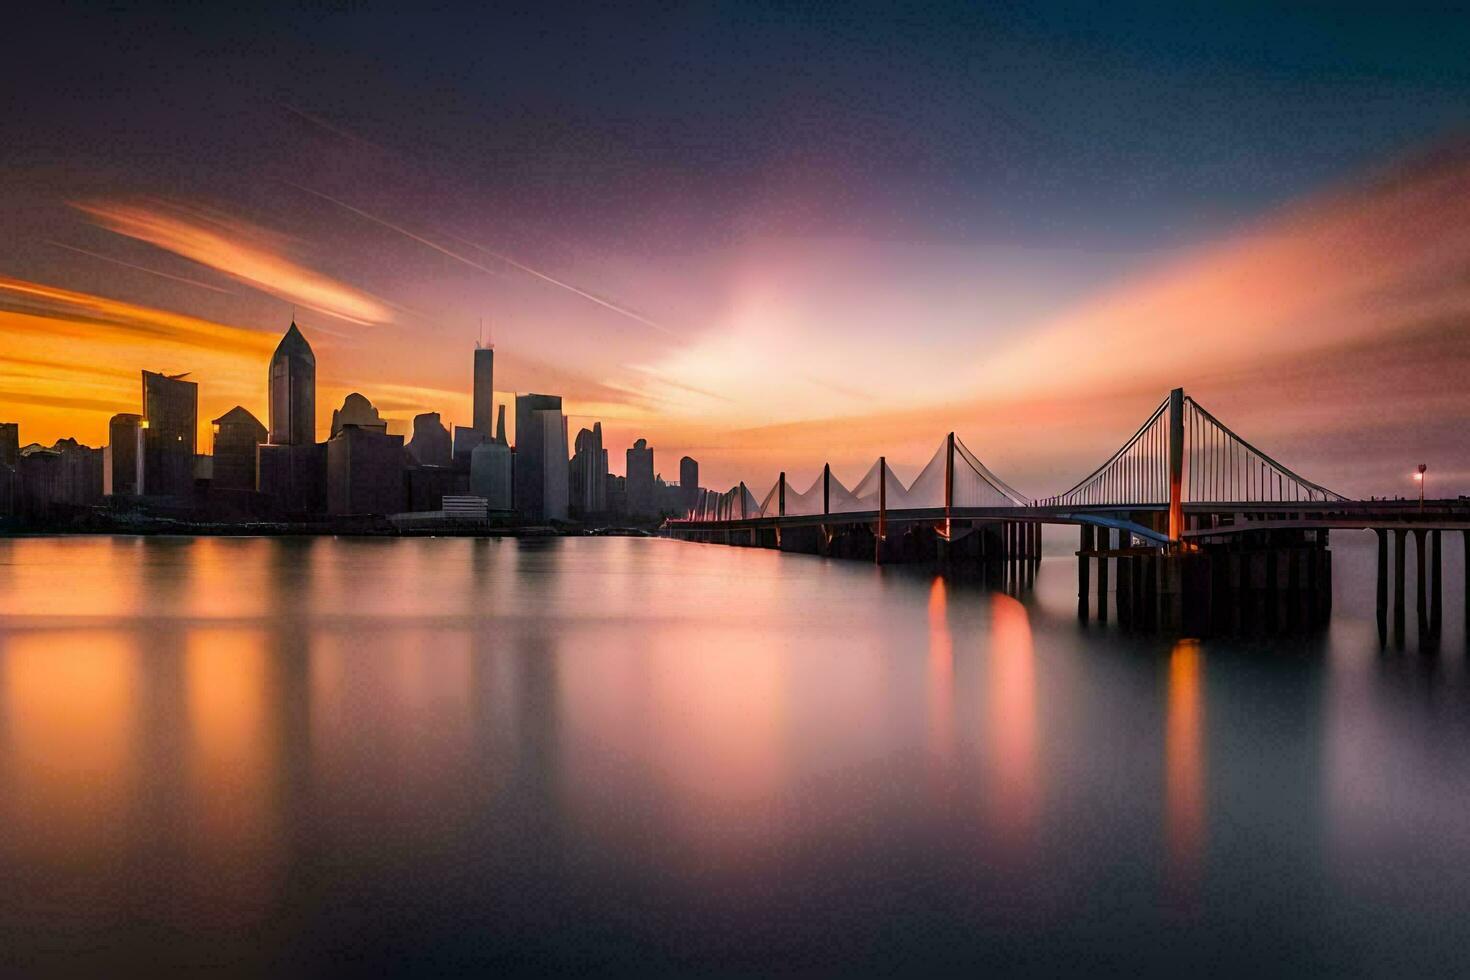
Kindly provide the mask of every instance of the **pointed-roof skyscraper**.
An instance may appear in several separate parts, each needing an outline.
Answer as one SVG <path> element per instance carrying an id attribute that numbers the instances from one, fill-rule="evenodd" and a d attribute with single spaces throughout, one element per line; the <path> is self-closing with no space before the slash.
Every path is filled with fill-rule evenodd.
<path id="1" fill-rule="evenodd" d="M 269 374 L 269 442 L 280 445 L 304 445 L 316 442 L 315 401 L 315 359 L 312 349 L 293 320 L 272 356 Z"/>

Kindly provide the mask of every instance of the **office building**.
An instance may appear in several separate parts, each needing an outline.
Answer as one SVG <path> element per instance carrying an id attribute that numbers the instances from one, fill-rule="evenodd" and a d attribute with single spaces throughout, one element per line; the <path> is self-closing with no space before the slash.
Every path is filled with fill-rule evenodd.
<path id="1" fill-rule="evenodd" d="M 481 442 L 471 453 L 470 477 L 471 493 L 486 499 L 488 509 L 493 512 L 508 512 L 514 510 L 514 457 L 505 435 L 505 405 L 498 406 L 496 429 L 493 439 Z"/>
<path id="2" fill-rule="evenodd" d="M 582 428 L 576 437 L 574 454 L 571 462 L 570 481 L 571 509 L 578 516 L 601 514 L 606 511 L 606 452 L 603 447 L 601 425 L 599 421 L 590 429 Z"/>
<path id="3" fill-rule="evenodd" d="M 483 443 L 493 441 L 493 435 L 485 433 L 474 427 L 456 425 L 453 430 L 452 449 L 453 464 L 457 467 L 461 467 L 467 470 L 470 464 L 471 455 L 476 448 Z"/>
<path id="4" fill-rule="evenodd" d="M 474 449 L 471 459 L 470 480 L 470 493 L 485 500 L 490 511 L 509 512 L 514 508 L 513 491 L 513 460 L 510 447 L 497 440 L 482 443 Z"/>
<path id="5" fill-rule="evenodd" d="M 103 454 L 101 450 L 82 445 L 73 438 L 59 440 L 50 447 L 33 444 L 19 451 L 15 473 L 15 511 L 30 520 L 51 519 L 76 513 L 101 501 L 103 488 Z"/>
<path id="6" fill-rule="evenodd" d="M 650 518 L 657 514 L 654 480 L 654 452 L 645 439 L 640 438 L 626 452 L 626 504 L 628 516 L 635 518 Z"/>
<path id="7" fill-rule="evenodd" d="M 569 517 L 569 505 L 570 501 L 569 482 L 570 475 L 567 439 L 567 420 L 559 410 L 540 410 L 532 413 L 534 421 L 542 427 L 541 441 L 543 474 L 542 483 L 542 519 L 550 521 L 566 521 Z"/>
<path id="8" fill-rule="evenodd" d="M 329 513 L 333 515 L 387 515 L 405 511 L 404 448 L 402 435 L 389 435 L 373 426 L 363 427 L 348 423 L 327 443 L 328 457 L 327 500 Z"/>
<path id="9" fill-rule="evenodd" d="M 269 442 L 278 445 L 304 445 L 316 442 L 315 394 L 316 364 L 313 351 L 293 320 L 271 358 L 269 369 Z"/>
<path id="10" fill-rule="evenodd" d="M 285 445 L 263 444 L 257 447 L 257 490 L 273 498 L 277 511 L 296 518 L 303 518 L 324 514 L 327 509 L 327 493 L 328 443 L 308 443 L 301 445 Z"/>
<path id="11" fill-rule="evenodd" d="M 697 506 L 698 500 L 699 478 L 699 465 L 697 461 L 688 455 L 681 458 L 679 474 L 680 502 L 677 509 L 681 516 L 691 511 Z"/>
<path id="12" fill-rule="evenodd" d="M 514 506 L 525 520 L 565 519 L 569 497 L 567 487 L 566 431 L 560 395 L 528 394 L 516 396 L 516 441 L 514 467 Z M 560 473 L 559 479 L 553 476 L 552 486 L 548 486 L 547 472 Z M 552 433 L 552 445 L 547 445 L 547 432 Z"/>
<path id="13" fill-rule="evenodd" d="M 144 434 L 144 469 L 143 492 L 151 496 L 186 496 L 192 494 L 194 482 L 193 473 L 197 439 L 198 385 L 184 379 L 185 375 L 170 376 L 143 370 L 142 375 Z"/>
<path id="14" fill-rule="evenodd" d="M 382 419 L 378 411 L 366 397 L 358 393 L 354 392 L 345 397 L 342 407 L 333 411 L 330 433 L 332 437 L 337 437 L 346 425 L 376 431 L 382 434 L 387 434 L 387 421 Z"/>
<path id="15" fill-rule="evenodd" d="M 0 422 L 0 465 L 15 466 L 18 460 L 20 447 L 19 440 L 19 423 L 11 422 Z"/>
<path id="16" fill-rule="evenodd" d="M 413 435 L 405 448 L 416 463 L 427 466 L 449 466 L 452 459 L 452 440 L 438 413 L 431 412 L 416 415 L 413 422 Z"/>
<path id="17" fill-rule="evenodd" d="M 113 416 L 109 423 L 109 442 L 103 452 L 103 495 L 122 496 L 140 495 L 143 491 L 144 425 L 141 414 L 121 413 Z"/>
<path id="18" fill-rule="evenodd" d="M 267 429 L 247 410 L 238 405 L 212 422 L 214 438 L 211 489 L 247 490 L 254 491 L 257 486 L 257 447 L 266 441 Z"/>
<path id="19" fill-rule="evenodd" d="M 482 433 L 487 440 L 494 437 L 492 426 L 494 411 L 494 350 L 492 346 L 477 344 L 474 354 L 473 391 L 473 428 Z"/>

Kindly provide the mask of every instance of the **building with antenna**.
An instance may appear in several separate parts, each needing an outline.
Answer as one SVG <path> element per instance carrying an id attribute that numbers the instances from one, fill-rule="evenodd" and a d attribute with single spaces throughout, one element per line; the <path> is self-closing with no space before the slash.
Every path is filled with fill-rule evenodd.
<path id="1" fill-rule="evenodd" d="M 494 407 L 494 346 L 478 342 L 474 351 L 473 374 L 473 428 L 483 434 L 486 440 L 493 439 Z"/>

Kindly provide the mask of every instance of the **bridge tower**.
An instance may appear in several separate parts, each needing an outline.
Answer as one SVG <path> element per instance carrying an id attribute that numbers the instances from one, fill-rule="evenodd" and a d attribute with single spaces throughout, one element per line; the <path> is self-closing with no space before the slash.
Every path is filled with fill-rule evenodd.
<path id="1" fill-rule="evenodd" d="M 1184 435 L 1184 392 L 1182 388 L 1174 388 L 1169 395 L 1169 453 L 1168 457 L 1169 475 L 1169 500 L 1168 521 L 1169 537 L 1175 548 L 1179 547 L 1184 529 L 1183 489 Z"/>

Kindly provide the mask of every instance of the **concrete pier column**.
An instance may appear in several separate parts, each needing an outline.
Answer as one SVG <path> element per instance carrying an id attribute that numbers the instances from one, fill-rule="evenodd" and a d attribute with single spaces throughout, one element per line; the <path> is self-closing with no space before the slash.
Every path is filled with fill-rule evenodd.
<path id="1" fill-rule="evenodd" d="M 1085 622 L 1089 613 L 1090 558 L 1089 554 L 1093 549 L 1094 536 L 1092 526 L 1084 524 L 1080 526 L 1080 537 L 1078 559 L 1078 617 Z M 1467 543 L 1470 543 L 1470 536 L 1467 536 Z"/>
<path id="2" fill-rule="evenodd" d="M 1429 532 L 1430 546 L 1430 633 L 1437 641 L 1442 631 L 1443 604 L 1442 593 L 1442 551 L 1441 530 L 1435 529 Z"/>
<path id="3" fill-rule="evenodd" d="M 1428 619 L 1426 577 L 1426 533 L 1424 529 L 1415 529 L 1416 606 L 1418 634 L 1422 643 L 1428 637 Z"/>
<path id="4" fill-rule="evenodd" d="M 1135 591 L 1139 584 L 1135 579 L 1136 563 L 1132 557 L 1119 557 L 1116 561 L 1116 584 L 1115 589 L 1117 620 L 1120 627 L 1129 628 L 1135 625 Z"/>
<path id="5" fill-rule="evenodd" d="M 1374 531 L 1377 539 L 1376 615 L 1377 627 L 1381 647 L 1387 643 L 1387 605 L 1388 549 L 1387 538 L 1388 532 L 1384 529 L 1378 529 Z"/>
<path id="6" fill-rule="evenodd" d="M 1106 553 L 1111 547 L 1111 531 L 1107 528 L 1098 528 L 1099 551 L 1098 562 L 1097 595 L 1097 621 L 1104 624 L 1108 620 L 1109 560 Z"/>
<path id="7" fill-rule="evenodd" d="M 1394 536 L 1394 597 L 1393 601 L 1394 639 L 1396 645 L 1403 645 L 1405 634 L 1405 552 L 1407 531 L 1401 529 L 1391 532 Z"/>

